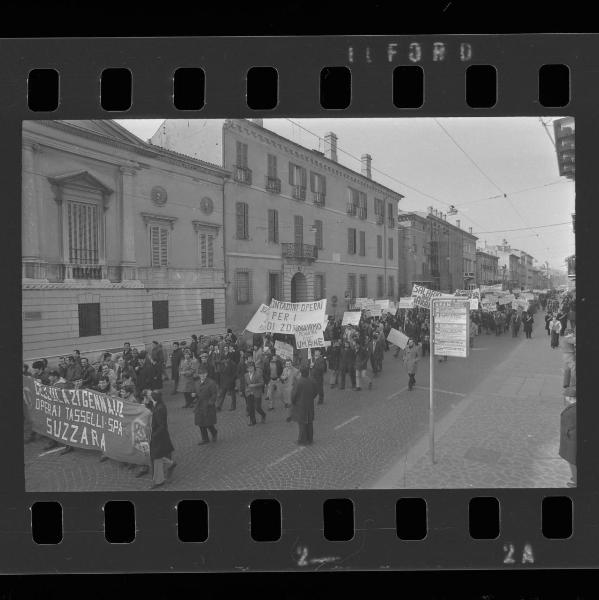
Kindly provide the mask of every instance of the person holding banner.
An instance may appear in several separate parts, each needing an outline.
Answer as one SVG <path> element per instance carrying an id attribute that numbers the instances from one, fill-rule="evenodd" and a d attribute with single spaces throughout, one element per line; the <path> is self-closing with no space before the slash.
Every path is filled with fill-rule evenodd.
<path id="1" fill-rule="evenodd" d="M 177 463 L 171 459 L 174 448 L 168 430 L 168 425 L 167 408 L 163 401 L 161 391 L 156 390 L 151 393 L 151 400 L 147 407 L 152 411 L 150 447 L 150 457 L 153 467 L 152 483 L 149 489 L 154 489 L 162 486 L 165 482 L 165 477 L 164 470 L 166 466 L 167 476 L 169 479 Z"/>
<path id="2" fill-rule="evenodd" d="M 281 383 L 282 400 L 286 408 L 291 408 L 291 400 L 293 388 L 297 382 L 300 372 L 298 369 L 293 366 L 292 358 L 287 358 L 285 362 L 285 366 L 280 377 Z M 288 423 L 291 419 L 291 415 L 287 417 Z"/>

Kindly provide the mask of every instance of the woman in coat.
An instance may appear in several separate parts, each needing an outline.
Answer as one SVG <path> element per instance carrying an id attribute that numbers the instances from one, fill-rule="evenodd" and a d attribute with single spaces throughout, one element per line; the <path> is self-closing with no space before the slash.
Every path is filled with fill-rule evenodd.
<path id="1" fill-rule="evenodd" d="M 159 391 L 153 391 L 151 396 L 153 405 L 149 407 L 152 411 L 152 427 L 150 443 L 150 456 L 153 466 L 153 474 L 152 478 L 153 482 L 149 488 L 152 489 L 162 486 L 165 482 L 164 467 L 169 478 L 176 464 L 171 458 L 174 448 L 169 434 L 168 427 L 167 409 L 162 399 L 162 393 Z"/>
<path id="2" fill-rule="evenodd" d="M 193 406 L 193 394 L 195 391 L 195 383 L 194 379 L 198 373 L 198 362 L 193 356 L 191 349 L 184 349 L 183 358 L 180 363 L 179 368 L 179 378 L 177 391 L 183 392 L 185 400 L 183 408 L 187 408 Z"/>
<path id="3" fill-rule="evenodd" d="M 208 377 L 208 369 L 204 366 L 200 365 L 198 372 L 198 378 L 195 382 L 195 391 L 196 403 L 194 411 L 195 415 L 195 425 L 200 428 L 201 440 L 198 445 L 203 445 L 210 442 L 208 432 L 212 437 L 212 441 L 216 443 L 217 437 L 217 430 L 215 426 L 217 421 L 216 402 L 217 404 L 217 386 L 215 382 Z"/>
<path id="4" fill-rule="evenodd" d="M 281 375 L 280 379 L 282 383 L 282 396 L 283 402 L 286 408 L 291 407 L 291 397 L 293 388 L 298 378 L 300 373 L 298 369 L 294 367 L 290 358 L 287 358 L 285 362 L 285 366 Z"/>

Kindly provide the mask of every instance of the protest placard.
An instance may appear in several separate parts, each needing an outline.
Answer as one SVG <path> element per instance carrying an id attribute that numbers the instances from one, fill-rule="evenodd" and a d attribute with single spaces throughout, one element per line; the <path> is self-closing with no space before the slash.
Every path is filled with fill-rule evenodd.
<path id="1" fill-rule="evenodd" d="M 396 329 L 392 328 L 387 336 L 387 341 L 392 344 L 399 347 L 399 348 L 404 349 L 406 345 L 409 338 L 404 334 Z"/>
<path id="2" fill-rule="evenodd" d="M 414 308 L 414 300 L 411 296 L 409 297 L 400 297 L 399 303 L 398 305 L 398 309 L 410 309 Z"/>
<path id="3" fill-rule="evenodd" d="M 267 313 L 266 332 L 292 334 L 299 330 L 304 334 L 311 330 L 322 332 L 323 328 L 323 324 L 326 320 L 326 299 L 318 300 L 310 302 L 285 302 L 273 299 Z"/>
<path id="4" fill-rule="evenodd" d="M 412 290 L 412 297 L 414 306 L 430 309 L 430 302 L 432 298 L 440 297 L 449 299 L 455 296 L 451 294 L 445 294 L 439 291 L 430 289 L 419 285 L 414 284 Z"/>
<path id="5" fill-rule="evenodd" d="M 479 306 L 479 300 L 476 298 L 470 298 L 470 310 L 478 310 Z"/>
<path id="6" fill-rule="evenodd" d="M 293 359 L 294 349 L 290 344 L 277 340 L 274 345 L 276 354 L 282 358 L 286 360 L 287 359 Z"/>
<path id="7" fill-rule="evenodd" d="M 266 333 L 266 325 L 268 314 L 269 306 L 262 304 L 261 305 L 252 318 L 248 324 L 245 329 L 250 332 L 255 333 Z"/>
<path id="8" fill-rule="evenodd" d="M 502 284 L 497 284 L 493 285 L 481 285 L 480 288 L 480 292 L 482 293 L 493 292 L 497 292 L 502 291 L 503 287 Z"/>
<path id="9" fill-rule="evenodd" d="M 342 322 L 342 326 L 351 325 L 357 326 L 359 324 L 361 316 L 361 310 L 359 311 L 345 311 L 343 317 Z"/>
<path id="10" fill-rule="evenodd" d="M 384 314 L 388 312 L 390 312 L 390 301 L 387 299 L 383 300 L 375 300 L 375 306 L 380 310 L 380 314 Z"/>
<path id="11" fill-rule="evenodd" d="M 87 389 L 66 389 L 44 384 L 28 376 L 23 376 L 23 385 L 24 409 L 28 411 L 34 432 L 69 446 L 100 451 L 110 458 L 122 462 L 134 464 L 149 464 L 150 460 L 151 412 L 145 405 L 120 399 L 109 395 Z"/>

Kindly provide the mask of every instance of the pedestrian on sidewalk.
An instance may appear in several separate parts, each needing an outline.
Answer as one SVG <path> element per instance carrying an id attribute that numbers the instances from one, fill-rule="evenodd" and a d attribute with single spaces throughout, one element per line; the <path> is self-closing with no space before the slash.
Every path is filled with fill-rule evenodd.
<path id="1" fill-rule="evenodd" d="M 577 451 L 576 430 L 576 403 L 575 388 L 568 388 L 568 393 L 571 400 L 573 400 L 562 412 L 560 416 L 560 435 L 559 456 L 568 462 L 571 472 L 571 479 L 567 484 L 568 487 L 576 487 L 577 483 L 577 460 L 576 455 Z"/>
<path id="2" fill-rule="evenodd" d="M 554 317 L 550 325 L 551 335 L 551 345 L 550 343 L 552 349 L 559 347 L 559 338 L 562 327 L 561 321 Z"/>
<path id="3" fill-rule="evenodd" d="M 165 481 L 165 475 L 164 470 L 166 466 L 167 477 L 170 477 L 176 464 L 172 459 L 172 453 L 174 449 L 168 430 L 168 423 L 167 408 L 163 401 L 161 391 L 156 390 L 151 393 L 152 405 L 150 409 L 152 412 L 152 429 L 150 443 L 150 457 L 153 466 L 152 483 L 149 489 L 153 489 L 164 485 Z"/>
<path id="4" fill-rule="evenodd" d="M 215 427 L 217 420 L 216 404 L 217 400 L 217 388 L 216 384 L 212 379 L 208 378 L 208 370 L 205 366 L 201 365 L 198 370 L 198 378 L 195 382 L 195 387 L 196 405 L 194 410 L 195 416 L 194 421 L 196 426 L 200 427 L 201 440 L 198 445 L 203 445 L 210 442 L 208 432 L 212 437 L 212 442 L 216 442 L 218 433 Z"/>
<path id="5" fill-rule="evenodd" d="M 419 357 L 419 350 L 412 339 L 409 339 L 404 350 L 403 360 L 409 377 L 408 390 L 412 391 L 416 383 L 415 378 Z"/>
<path id="6" fill-rule="evenodd" d="M 253 361 L 248 360 L 246 363 L 247 372 L 245 374 L 245 388 L 247 412 L 249 420 L 248 426 L 252 426 L 256 425 L 255 412 L 259 413 L 263 424 L 266 419 L 266 414 L 261 407 L 264 384 L 262 371 L 258 369 Z"/>
<path id="7" fill-rule="evenodd" d="M 301 376 L 294 389 L 292 394 L 293 418 L 298 424 L 298 445 L 309 445 L 313 443 L 313 422 L 315 414 L 315 406 L 314 401 L 319 392 L 316 383 L 309 376 L 309 368 L 303 367 L 300 372 Z"/>

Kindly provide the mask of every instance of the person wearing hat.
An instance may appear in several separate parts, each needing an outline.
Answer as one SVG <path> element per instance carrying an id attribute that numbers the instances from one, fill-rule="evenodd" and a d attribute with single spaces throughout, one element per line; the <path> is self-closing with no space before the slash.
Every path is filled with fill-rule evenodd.
<path id="1" fill-rule="evenodd" d="M 408 390 L 412 391 L 416 383 L 415 378 L 419 356 L 419 352 L 418 348 L 415 344 L 413 339 L 409 339 L 404 350 L 403 360 L 409 377 Z"/>
<path id="2" fill-rule="evenodd" d="M 217 422 L 217 413 L 216 409 L 217 397 L 217 385 L 208 375 L 208 369 L 206 365 L 200 364 L 197 377 L 195 380 L 195 391 L 196 403 L 194 411 L 194 424 L 200 428 L 201 440 L 198 445 L 203 445 L 210 442 L 209 433 L 212 437 L 212 441 L 216 443 L 217 437 L 217 430 L 215 426 Z"/>
<path id="3" fill-rule="evenodd" d="M 303 367 L 300 371 L 301 376 L 292 392 L 292 419 L 298 423 L 298 437 L 297 444 L 303 446 L 313 444 L 313 424 L 315 413 L 315 399 L 318 395 L 319 391 L 317 385 L 309 375 L 309 367 Z"/>
<path id="4" fill-rule="evenodd" d="M 162 398 L 162 393 L 159 389 L 151 392 L 151 399 L 147 405 L 152 412 L 152 426 L 150 442 L 150 458 L 152 462 L 153 469 L 152 476 L 152 483 L 149 489 L 154 489 L 165 484 L 165 466 L 166 468 L 166 474 L 169 479 L 177 463 L 171 459 L 174 449 L 168 429 L 168 422 L 167 409 Z"/>
<path id="5" fill-rule="evenodd" d="M 195 391 L 195 383 L 194 379 L 196 375 L 197 377 L 199 364 L 196 358 L 194 357 L 190 348 L 186 348 L 183 352 L 183 358 L 180 364 L 180 377 L 178 381 L 178 391 L 183 392 L 185 400 L 183 408 L 190 408 L 193 404 L 193 395 Z"/>

